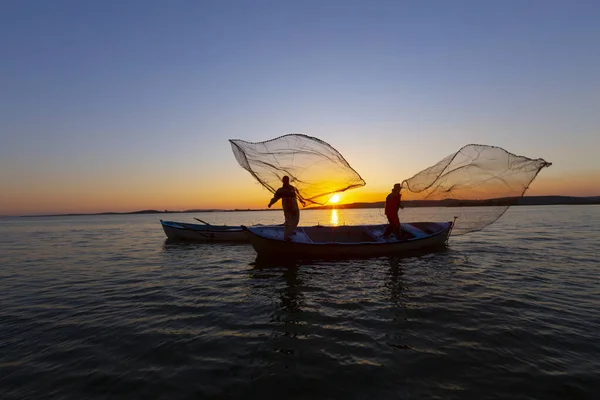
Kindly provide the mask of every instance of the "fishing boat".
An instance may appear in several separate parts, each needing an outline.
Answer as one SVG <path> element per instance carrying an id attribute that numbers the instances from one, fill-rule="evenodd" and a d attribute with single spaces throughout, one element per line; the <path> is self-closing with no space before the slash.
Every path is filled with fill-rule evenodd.
<path id="1" fill-rule="evenodd" d="M 166 221 L 160 220 L 163 229 L 168 239 L 172 240 L 183 241 L 208 242 L 213 241 L 248 243 L 247 235 L 241 226 L 213 225 L 200 220 L 203 224 L 188 223 L 171 221 Z"/>
<path id="2" fill-rule="evenodd" d="M 423 222 L 405 223 L 401 224 L 402 238 L 398 239 L 394 236 L 382 237 L 387 225 L 320 226 L 304 227 L 298 227 L 289 240 L 284 240 L 282 227 L 263 226 L 242 227 L 247 235 L 247 239 L 251 244 L 259 257 L 272 258 L 290 258 L 313 259 L 376 257 L 381 256 L 396 255 L 408 252 L 445 246 L 452 229 L 454 222 Z"/>

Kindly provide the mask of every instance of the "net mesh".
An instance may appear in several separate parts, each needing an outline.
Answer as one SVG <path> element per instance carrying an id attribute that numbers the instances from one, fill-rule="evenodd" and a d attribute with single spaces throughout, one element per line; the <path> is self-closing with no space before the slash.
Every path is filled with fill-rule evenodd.
<path id="1" fill-rule="evenodd" d="M 341 192 L 354 188 L 360 187 L 366 184 L 359 174 L 353 169 L 339 152 L 327 143 L 317 138 L 301 134 L 288 134 L 268 141 L 253 143 L 237 139 L 229 140 L 237 162 L 253 176 L 260 184 L 273 193 L 281 186 L 283 176 L 289 176 L 291 184 L 297 188 L 301 198 L 308 204 L 324 205 L 334 193 Z"/>
<path id="2" fill-rule="evenodd" d="M 457 152 L 446 157 L 434 165 L 418 173 L 411 178 L 403 181 L 402 197 L 405 208 L 400 213 L 401 221 L 408 222 L 427 219 L 432 220 L 450 220 L 458 216 L 451 234 L 458 235 L 480 230 L 491 224 L 503 215 L 510 206 L 516 204 L 542 169 L 552 164 L 542 159 L 533 159 L 513 154 L 499 147 L 475 144 L 471 144 L 463 147 Z"/>

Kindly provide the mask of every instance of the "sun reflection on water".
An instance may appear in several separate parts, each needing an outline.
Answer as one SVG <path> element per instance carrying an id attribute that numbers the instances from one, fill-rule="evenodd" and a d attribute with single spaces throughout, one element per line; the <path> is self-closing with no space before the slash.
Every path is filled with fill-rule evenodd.
<path id="1" fill-rule="evenodd" d="M 339 221 L 338 212 L 336 209 L 331 209 L 330 225 L 337 226 L 339 225 Z"/>

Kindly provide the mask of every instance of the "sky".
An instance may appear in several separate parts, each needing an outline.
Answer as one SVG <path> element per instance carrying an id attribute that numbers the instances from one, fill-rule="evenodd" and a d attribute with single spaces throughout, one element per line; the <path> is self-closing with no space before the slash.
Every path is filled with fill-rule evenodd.
<path id="1" fill-rule="evenodd" d="M 55 1 L 1 1 L 0 7 L 0 215 L 211 208 L 265 208 L 272 195 L 235 161 L 228 138 L 259 142 L 290 133 L 301 133 L 320 138 L 335 147 L 366 182 L 366 186 L 342 194 L 342 202 L 383 200 L 393 184 L 410 177 L 470 143 L 499 146 L 513 153 L 552 162 L 533 183 L 526 195 L 600 196 L 600 1 L 375 1 L 291 1 L 271 0 L 157 1 L 153 0 Z"/>

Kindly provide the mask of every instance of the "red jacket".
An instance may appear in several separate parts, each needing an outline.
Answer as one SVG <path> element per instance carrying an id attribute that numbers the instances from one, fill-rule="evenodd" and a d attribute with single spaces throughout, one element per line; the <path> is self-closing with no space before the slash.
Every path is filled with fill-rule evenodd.
<path id="1" fill-rule="evenodd" d="M 385 214 L 388 215 L 397 215 L 398 212 L 400 208 L 401 197 L 401 193 L 391 193 L 387 196 L 386 200 L 385 209 Z"/>

